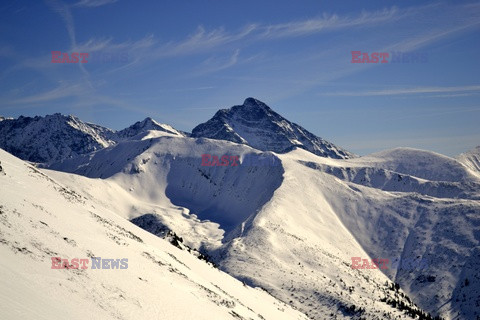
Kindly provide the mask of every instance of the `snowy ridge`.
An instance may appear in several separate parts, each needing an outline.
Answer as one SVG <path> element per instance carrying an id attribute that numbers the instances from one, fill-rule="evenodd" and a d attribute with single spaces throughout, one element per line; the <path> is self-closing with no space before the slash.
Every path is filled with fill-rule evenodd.
<path id="1" fill-rule="evenodd" d="M 115 144 L 120 141 L 153 131 L 157 131 L 180 136 L 186 135 L 168 125 L 158 123 L 152 119 L 148 118 L 118 132 L 98 125 L 84 122 L 73 116 L 65 116 L 58 113 L 43 117 L 37 116 L 33 118 L 21 116 L 17 119 L 5 119 L 0 122 L 0 147 L 20 158 L 28 161 L 42 163 L 52 163 L 96 151 Z"/>
<path id="2" fill-rule="evenodd" d="M 410 148 L 396 148 L 376 153 L 361 158 L 360 163 L 371 162 L 378 163 L 378 165 L 385 169 L 418 177 L 426 180 L 455 182 L 456 181 L 466 181 L 475 178 L 467 171 L 454 159 L 434 152 Z"/>
<path id="3" fill-rule="evenodd" d="M 42 117 L 37 116 L 33 118 L 20 116 L 18 119 L 7 119 L 0 122 L 0 147 L 9 152 L 23 159 L 34 162 L 47 162 L 56 161 L 95 151 L 115 143 L 104 134 L 112 132 L 105 128 L 100 131 L 97 126 L 94 127 L 84 123 L 74 116 L 64 116 L 60 114 L 55 114 Z"/>
<path id="4" fill-rule="evenodd" d="M 246 144 L 254 148 L 265 151 L 273 151 L 279 153 L 287 152 L 296 147 L 305 149 L 315 154 L 326 157 L 337 158 L 352 158 L 354 155 L 346 151 L 321 138 L 317 137 L 300 126 L 285 119 L 262 102 L 253 98 L 247 98 L 243 104 L 232 108 L 219 110 L 211 119 L 204 123 L 199 125 L 192 130 L 192 137 L 202 137 L 222 140 L 226 140 L 238 143 Z"/>
<path id="5" fill-rule="evenodd" d="M 30 165 L 0 150 L 0 160 L 7 175 L 0 175 L 0 182 L 3 188 L 0 194 L 0 289 L 0 307 L 3 319 L 48 319 L 55 315 L 61 315 L 70 319 L 84 319 L 87 312 L 93 319 L 269 319 L 308 319 L 303 315 L 263 291 L 246 286 L 239 281 L 203 262 L 185 251 L 181 251 L 163 240 L 137 227 L 87 195 L 83 195 L 63 186 Z M 128 259 L 127 269 L 93 269 L 91 261 L 86 269 L 51 269 L 52 257 L 67 259 L 79 258 Z"/>
<path id="6" fill-rule="evenodd" d="M 349 160 L 339 165 L 321 164 L 299 160 L 308 167 L 331 174 L 342 180 L 369 187 L 376 188 L 387 191 L 417 193 L 439 198 L 459 198 L 480 200 L 480 180 L 456 160 L 436 153 L 409 148 L 398 148 L 355 159 Z"/>

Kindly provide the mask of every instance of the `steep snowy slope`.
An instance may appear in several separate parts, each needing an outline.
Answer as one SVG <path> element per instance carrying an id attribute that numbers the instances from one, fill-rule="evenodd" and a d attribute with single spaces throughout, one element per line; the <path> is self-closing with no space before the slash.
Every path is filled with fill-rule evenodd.
<path id="1" fill-rule="evenodd" d="M 154 204 L 164 208 L 173 208 L 172 203 L 178 208 L 188 208 L 180 217 L 186 216 L 196 224 L 199 221 L 215 221 L 215 227 L 222 233 L 233 229 L 261 208 L 264 203 L 270 199 L 275 189 L 281 184 L 283 171 L 282 166 L 264 167 L 235 165 L 210 167 L 201 165 L 203 153 L 220 157 L 224 155 L 239 156 L 239 163 L 248 158 L 259 158 L 262 154 L 262 159 L 277 158 L 273 153 L 262 153 L 249 147 L 225 141 L 185 138 L 158 133 L 144 136 L 143 140 L 128 140 L 90 155 L 86 155 L 51 165 L 50 169 L 78 174 L 92 178 L 109 178 L 106 182 L 112 182 L 127 191 L 132 199 L 140 199 L 150 204 Z M 130 212 L 123 217 L 131 219 L 139 216 L 139 211 L 132 212 L 128 203 L 125 207 L 118 209 L 122 212 Z M 89 191 L 87 186 L 84 191 L 94 195 L 102 189 L 109 190 L 108 185 Z M 112 191 L 113 195 L 100 197 L 115 203 L 116 191 Z M 63 179 L 61 173 L 51 172 L 53 176 Z M 217 236 L 207 240 L 208 244 L 215 243 Z M 178 217 L 172 216 L 170 223 L 177 223 Z M 79 182 L 69 181 L 70 185 L 83 185 Z M 163 220 L 168 213 L 162 212 Z M 253 180 L 256 184 L 252 185 Z"/>
<path id="2" fill-rule="evenodd" d="M 477 146 L 477 147 L 467 152 L 460 154 L 457 158 L 457 160 L 467 166 L 467 167 L 480 174 L 480 146 Z"/>
<path id="3" fill-rule="evenodd" d="M 305 162 L 307 155 L 299 156 L 297 161 L 317 171 L 336 177 L 322 191 L 330 205 L 344 224 L 371 257 L 423 259 L 427 261 L 428 268 L 389 269 L 384 271 L 391 279 L 399 283 L 423 308 L 447 318 L 474 319 L 480 315 L 480 259 L 478 254 L 480 246 L 480 180 L 456 160 L 430 152 L 404 148 L 387 151 L 361 158 L 344 161 L 327 160 L 319 158 Z M 325 176 L 321 180 L 331 179 Z M 335 187 L 344 184 L 344 188 Z"/>
<path id="4" fill-rule="evenodd" d="M 249 287 L 190 254 L 137 227 L 94 199 L 65 187 L 30 165 L 0 149 L 0 159 L 4 172 L 0 173 L 0 275 L 0 311 L 2 319 L 49 319 L 56 317 L 77 319 L 201 319 L 308 319 L 304 316 L 261 290 Z M 68 268 L 52 269 L 52 259 L 56 257 L 69 260 L 65 264 Z M 83 267 L 75 258 L 88 260 Z M 123 259 L 118 265 L 108 259 Z M 100 258 L 102 263 L 94 264 Z"/>
<path id="5" fill-rule="evenodd" d="M 302 148 L 321 156 L 333 158 L 350 158 L 354 155 L 338 147 L 327 141 L 314 135 L 302 127 L 285 119 L 262 102 L 253 98 L 247 98 L 243 104 L 227 109 L 221 109 L 207 122 L 199 125 L 192 130 L 192 137 L 203 137 L 215 139 L 232 141 L 237 143 L 246 144 L 254 148 L 265 151 L 271 151 L 282 153 L 289 151 L 296 147 Z"/>
<path id="6" fill-rule="evenodd" d="M 294 305 L 316 319 L 333 317 L 349 319 L 353 316 L 371 319 L 392 319 L 404 312 L 390 305 L 397 301 L 418 311 L 401 292 L 397 292 L 387 281 L 387 277 L 378 270 L 353 270 L 350 265 L 352 256 L 369 257 L 342 222 L 329 204 L 330 199 L 323 195 L 323 189 L 336 185 L 338 180 L 330 175 L 309 169 L 288 154 L 281 155 L 266 153 L 262 156 L 280 159 L 282 166 L 265 165 L 280 162 L 271 161 L 249 166 L 245 160 L 254 155 L 263 155 L 248 146 L 222 141 L 156 135 L 157 137 L 146 136 L 143 140 L 127 141 L 87 156 L 69 160 L 50 167 L 103 180 L 93 179 L 47 170 L 49 174 L 82 193 L 90 194 L 111 206 L 114 211 L 155 233 L 161 235 L 171 229 L 188 244 L 212 256 L 220 266 L 248 283 L 261 286 L 283 301 Z M 202 154 L 239 156 L 240 166 L 213 167 L 202 166 Z M 333 160 L 319 157 L 305 151 L 295 151 L 299 158 Z M 339 190 L 352 190 L 340 182 Z"/>

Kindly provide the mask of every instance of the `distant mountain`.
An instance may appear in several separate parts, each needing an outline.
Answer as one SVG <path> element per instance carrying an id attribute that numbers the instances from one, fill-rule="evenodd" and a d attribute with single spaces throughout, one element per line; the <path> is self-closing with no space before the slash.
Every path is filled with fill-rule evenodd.
<path id="1" fill-rule="evenodd" d="M 184 136 L 185 134 L 175 129 L 169 125 L 165 124 L 161 124 L 149 117 L 148 117 L 142 121 L 137 122 L 131 126 L 115 133 L 116 140 L 128 138 L 138 135 L 138 134 L 146 132 L 150 130 L 160 131 L 181 136 Z"/>
<path id="2" fill-rule="evenodd" d="M 58 113 L 43 117 L 37 116 L 32 118 L 20 116 L 18 119 L 0 118 L 0 148 L 5 150 L 24 160 L 41 163 L 48 163 L 55 162 L 96 151 L 115 144 L 119 141 L 130 138 L 150 130 L 160 131 L 181 136 L 185 135 L 167 124 L 160 124 L 150 118 L 140 121 L 129 127 L 118 132 L 98 125 L 84 122 L 74 116 L 67 116 Z"/>
<path id="3" fill-rule="evenodd" d="M 477 147 L 471 150 L 461 154 L 457 157 L 457 160 L 469 168 L 479 173 L 480 173 L 480 146 L 477 146 Z"/>
<path id="4" fill-rule="evenodd" d="M 112 130 L 98 126 L 85 123 L 73 116 L 65 116 L 57 113 L 52 115 L 48 115 L 44 117 L 37 116 L 32 118 L 21 116 L 17 119 L 6 119 L 0 122 L 0 147 L 22 159 L 34 162 L 48 162 L 57 161 L 98 150 L 114 144 L 114 141 L 108 138 L 109 135 L 114 134 Z"/>
<path id="5" fill-rule="evenodd" d="M 354 154 L 342 149 L 327 141 L 314 135 L 302 127 L 289 121 L 274 111 L 264 103 L 253 98 L 247 98 L 243 104 L 220 110 L 208 121 L 199 125 L 192 130 L 192 137 L 202 137 L 221 140 L 225 140 L 248 145 L 254 148 L 264 151 L 273 151 L 279 153 L 284 153 L 289 151 L 296 147 L 304 149 L 320 156 L 339 159 L 354 158 Z"/>

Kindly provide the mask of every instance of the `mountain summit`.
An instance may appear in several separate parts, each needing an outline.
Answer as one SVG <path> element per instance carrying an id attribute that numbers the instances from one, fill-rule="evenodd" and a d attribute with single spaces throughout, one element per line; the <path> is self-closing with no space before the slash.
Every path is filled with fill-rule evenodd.
<path id="1" fill-rule="evenodd" d="M 139 121 L 129 127 L 117 132 L 116 135 L 117 139 L 123 139 L 132 137 L 150 130 L 160 131 L 181 136 L 184 136 L 184 134 L 170 126 L 171 125 L 163 124 L 159 123 L 153 119 L 147 116 L 143 121 Z"/>
<path id="2" fill-rule="evenodd" d="M 208 121 L 199 125 L 192 130 L 192 137 L 202 137 L 220 140 L 225 140 L 245 144 L 257 149 L 264 151 L 273 151 L 279 153 L 284 153 L 289 151 L 296 147 L 304 149 L 320 156 L 339 159 L 353 158 L 353 154 L 321 138 L 316 136 L 300 126 L 287 120 L 277 113 L 264 103 L 254 98 L 247 98 L 242 105 L 237 105 L 227 109 L 221 109 Z"/>

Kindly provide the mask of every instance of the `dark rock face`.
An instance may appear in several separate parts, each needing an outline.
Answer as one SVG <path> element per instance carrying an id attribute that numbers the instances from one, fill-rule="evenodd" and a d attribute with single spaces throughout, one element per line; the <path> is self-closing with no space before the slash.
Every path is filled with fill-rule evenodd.
<path id="1" fill-rule="evenodd" d="M 254 148 L 264 151 L 272 151 L 280 153 L 284 153 L 289 151 L 296 147 L 305 149 L 317 155 L 326 157 L 342 159 L 354 157 L 351 153 L 323 139 L 316 136 L 300 126 L 287 120 L 273 110 L 264 103 L 253 98 L 247 98 L 243 104 L 220 110 L 208 121 L 195 127 L 192 132 L 192 137 L 202 137 L 221 140 L 226 140 L 238 143 L 246 144 Z"/>

